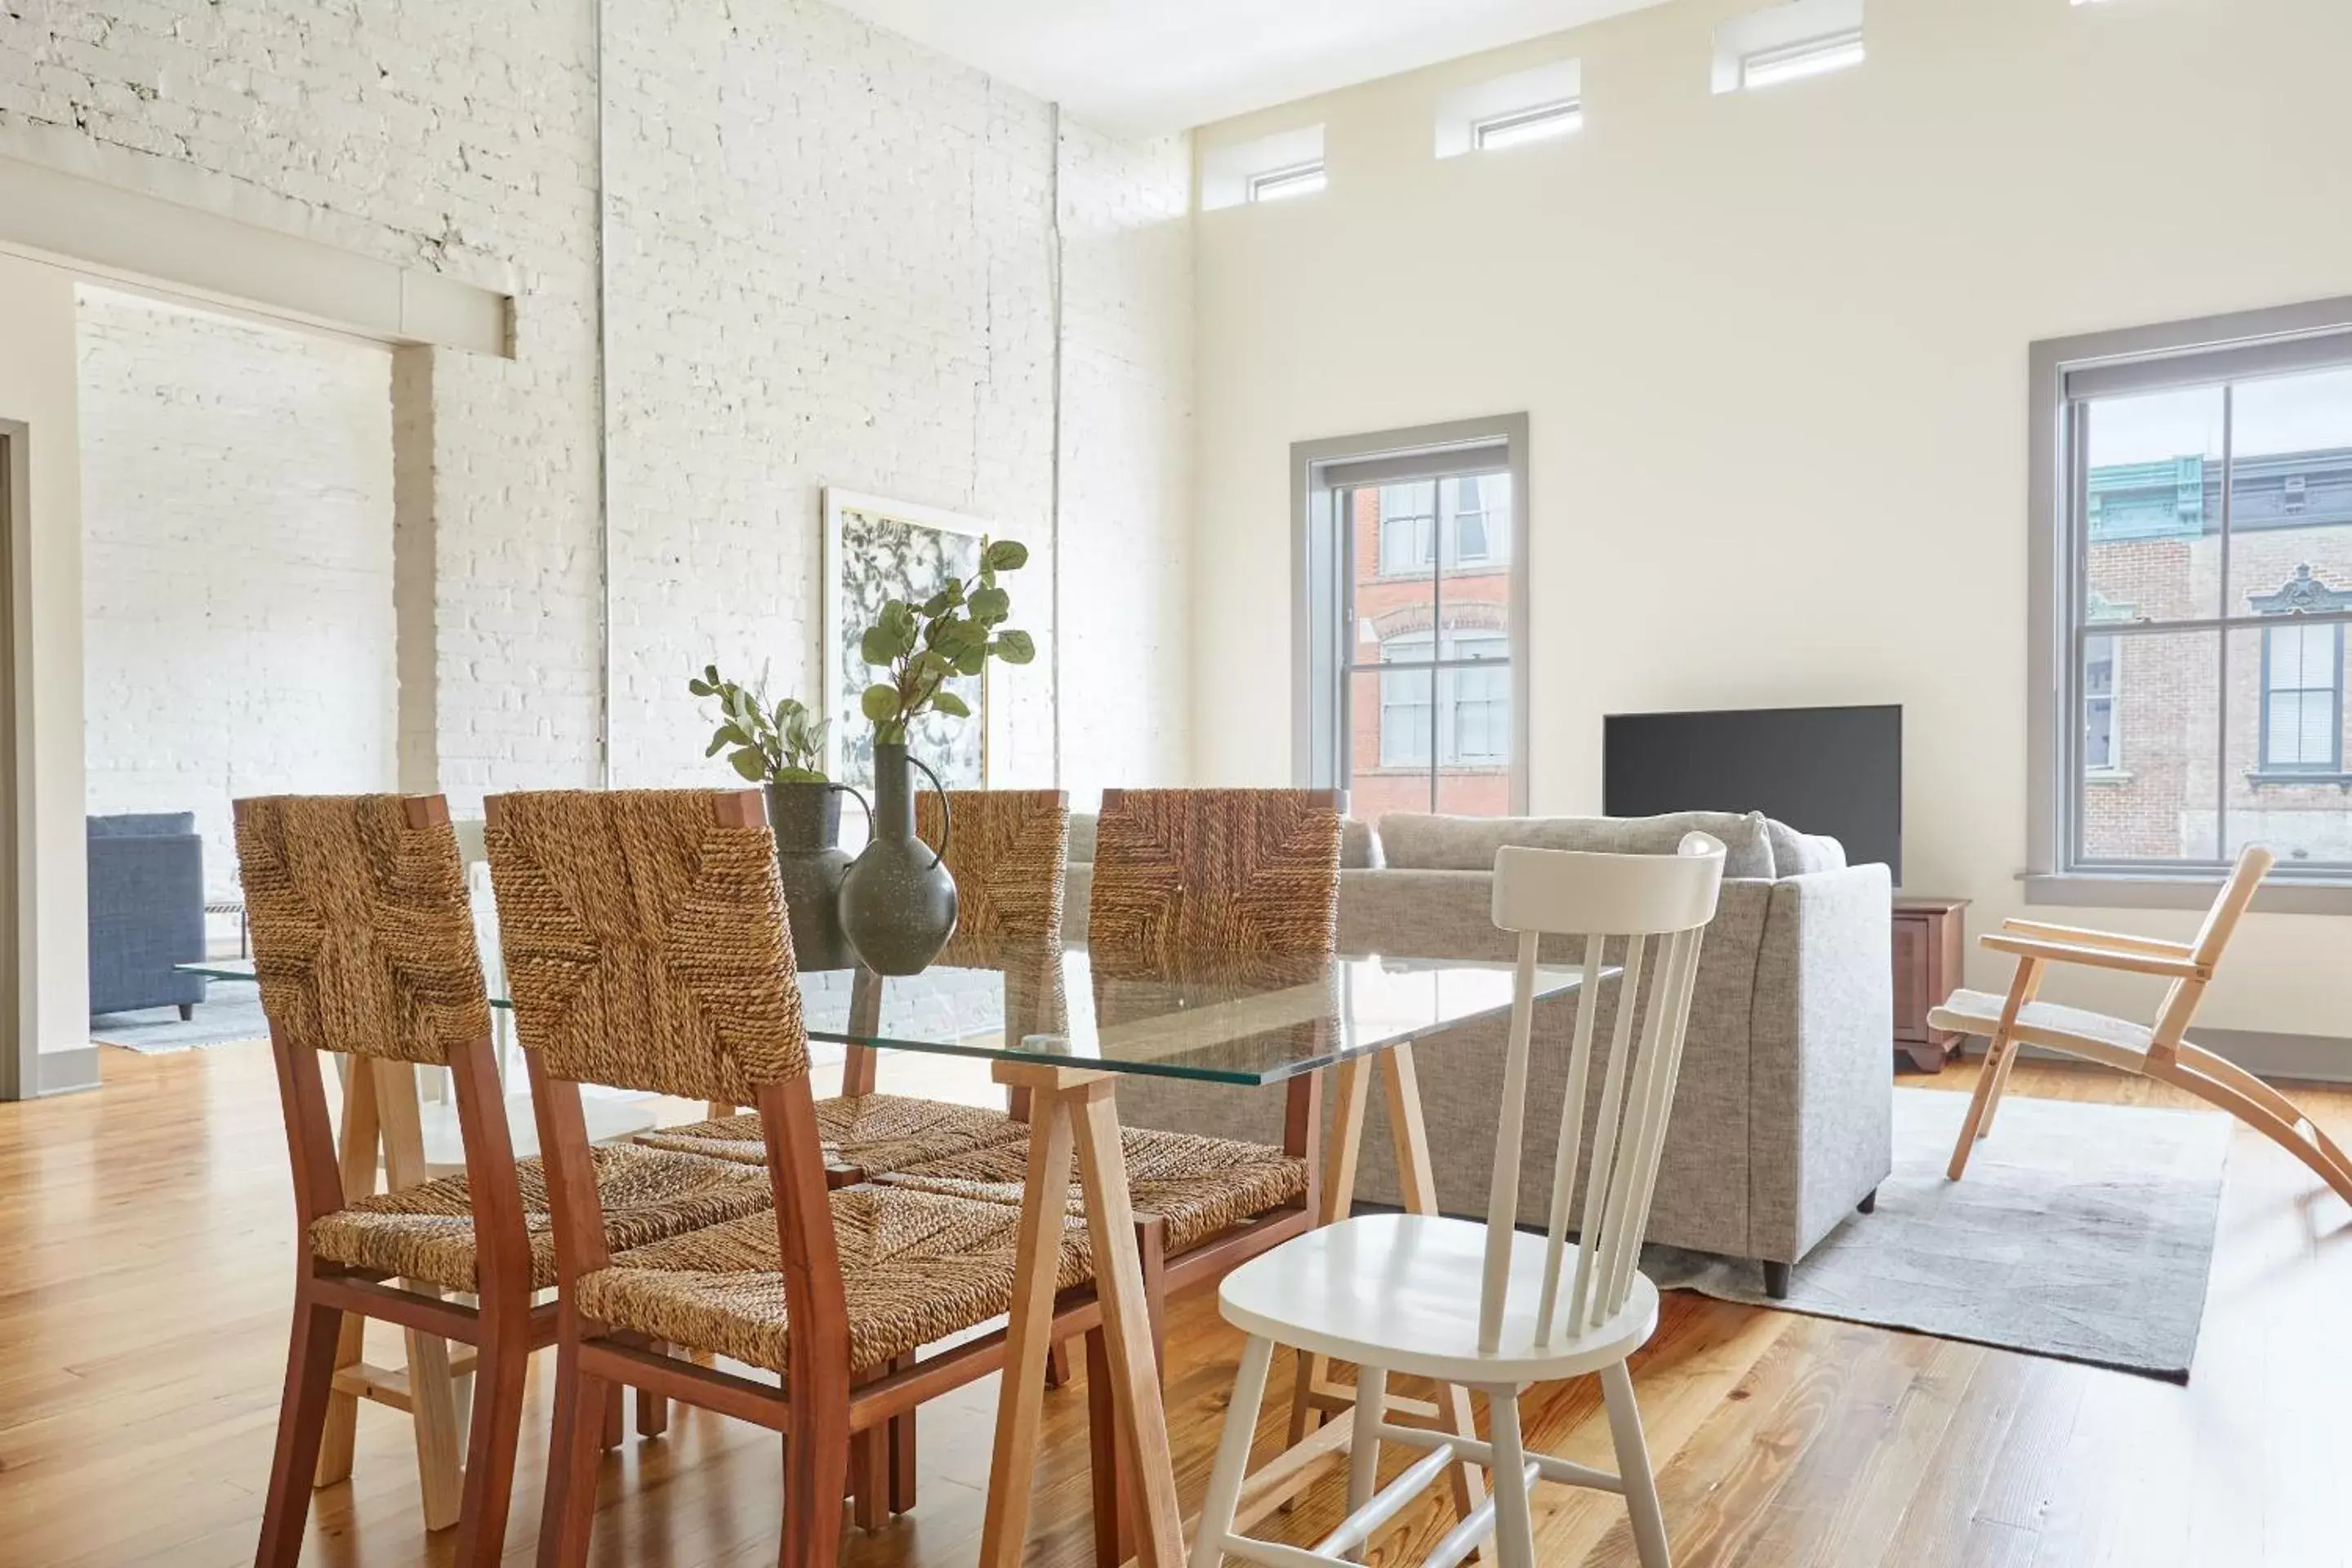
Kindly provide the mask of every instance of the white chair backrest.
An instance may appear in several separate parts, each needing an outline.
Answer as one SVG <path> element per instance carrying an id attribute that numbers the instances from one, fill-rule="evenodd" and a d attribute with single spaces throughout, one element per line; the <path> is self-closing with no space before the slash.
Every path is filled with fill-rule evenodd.
<path id="1" fill-rule="evenodd" d="M 1547 1344 L 1562 1332 L 1571 1338 L 1616 1315 L 1631 1292 L 1679 1070 L 1702 935 L 1716 910 L 1726 856 L 1721 841 L 1693 832 L 1673 856 L 1612 855 L 1507 847 L 1497 851 L 1492 914 L 1497 927 L 1519 934 L 1516 987 L 1495 1153 L 1481 1306 L 1481 1344 L 1496 1349 L 1504 1319 L 1519 1184 L 1523 1103 L 1528 1087 L 1538 942 L 1544 935 L 1582 935 L 1586 981 L 1577 994 L 1535 1343 Z M 1613 937 L 1625 943 L 1617 1005 L 1589 1157 L 1583 1150 L 1604 946 Z M 1562 1289 L 1567 1229 L 1580 1163 L 1587 1173 L 1573 1276 Z M 1645 1012 L 1638 1050 L 1633 1034 L 1636 1012 Z M 1647 1009 L 1638 1005 L 1648 974 Z"/>

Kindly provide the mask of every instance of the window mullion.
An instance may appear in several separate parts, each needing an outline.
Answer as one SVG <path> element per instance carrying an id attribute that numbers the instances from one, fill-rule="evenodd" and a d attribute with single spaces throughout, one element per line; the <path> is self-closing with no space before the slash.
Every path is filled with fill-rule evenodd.
<path id="1" fill-rule="evenodd" d="M 2069 541 L 2070 581 L 2065 584 L 2067 625 L 2073 635 L 2066 639 L 2067 668 L 2062 684 L 2063 718 L 2058 752 L 2065 781 L 2065 853 L 2076 862 L 2086 858 L 2084 772 L 2083 759 L 2084 711 L 2084 692 L 2087 637 L 2088 563 L 2087 449 L 2089 411 L 2087 403 L 2077 401 L 2068 404 L 2064 433 L 2066 444 L 2066 526 Z M 2111 723 L 2121 725 L 2122 643 L 2116 643 L 2116 700 Z"/>
<path id="2" fill-rule="evenodd" d="M 2216 704 L 2217 725 L 2215 826 L 2216 838 L 2215 859 L 2226 861 L 2230 857 L 2228 795 L 2230 769 L 2229 730 L 2230 629 L 2216 633 L 2219 645 Z M 2232 601 L 2231 564 L 2234 460 L 2234 384 L 2226 383 L 2221 387 L 2222 462 L 2221 483 L 2221 535 L 2219 553 L 2220 610 L 2223 622 L 2228 622 Z M 2266 718 L 2267 698 L 2263 698 L 2262 711 Z"/>
<path id="3" fill-rule="evenodd" d="M 1425 675 L 1428 707 L 1428 731 L 1426 797 L 1431 813 L 1437 811 L 1443 718 L 1436 663 L 1444 654 L 1443 594 L 1444 542 L 1443 479 L 1426 480 L 1429 486 L 1429 566 L 1432 588 L 1431 663 Z"/>

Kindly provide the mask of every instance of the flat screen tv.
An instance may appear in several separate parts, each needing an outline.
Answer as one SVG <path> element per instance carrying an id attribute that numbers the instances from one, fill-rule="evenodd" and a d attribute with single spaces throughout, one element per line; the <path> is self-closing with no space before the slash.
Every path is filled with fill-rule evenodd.
<path id="1" fill-rule="evenodd" d="M 1611 816 L 1640 816 L 1687 810 L 1758 811 L 1806 833 L 1833 837 L 1843 846 L 1850 864 L 1883 862 L 1901 882 L 1902 710 L 1898 705 L 1610 715 L 1604 721 L 1604 812 Z"/>

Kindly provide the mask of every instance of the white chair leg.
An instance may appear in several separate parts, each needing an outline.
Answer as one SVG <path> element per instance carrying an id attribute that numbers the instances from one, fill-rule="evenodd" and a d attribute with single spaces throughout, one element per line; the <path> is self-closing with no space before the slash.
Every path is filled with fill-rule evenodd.
<path id="1" fill-rule="evenodd" d="M 1670 1568 L 1669 1544 L 1638 1407 L 1626 1363 L 1618 1362 L 1603 1369 L 1601 1374 L 1606 1406 L 1641 1568 Z"/>
<path id="2" fill-rule="evenodd" d="M 1233 1530 L 1274 1348 L 1271 1339 L 1252 1335 L 1246 1342 L 1202 1512 L 1190 1568 L 1223 1568 L 1224 1542 Z"/>
<path id="3" fill-rule="evenodd" d="M 1384 1368 L 1360 1365 L 1357 1382 L 1350 1448 L 1349 1510 L 1351 1516 L 1370 1504 L 1376 1491 L 1381 1439 L 1378 1432 L 1385 1413 L 1388 1373 Z M 1363 1552 L 1360 1546 L 1345 1554 L 1360 1561 Z"/>
<path id="4" fill-rule="evenodd" d="M 1517 1387 L 1499 1386 L 1487 1389 L 1492 1433 L 1493 1464 L 1491 1475 L 1495 1505 L 1495 1544 L 1502 1568 L 1536 1568 L 1529 1490 L 1525 1477 L 1526 1464 Z"/>

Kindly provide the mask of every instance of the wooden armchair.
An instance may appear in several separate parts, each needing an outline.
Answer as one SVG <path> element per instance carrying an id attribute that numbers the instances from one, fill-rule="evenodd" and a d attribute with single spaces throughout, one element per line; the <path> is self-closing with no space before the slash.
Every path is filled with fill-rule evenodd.
<path id="1" fill-rule="evenodd" d="M 2293 1154 L 2352 1203 L 2352 1165 L 2333 1141 L 2291 1101 L 2251 1073 L 2185 1039 L 2185 1036 L 2226 947 L 2273 859 L 2269 850 L 2255 846 L 2245 849 L 2193 942 L 2182 942 L 2015 920 L 1981 939 L 1986 949 L 2016 956 L 2018 967 L 2007 995 L 1960 989 L 1929 1015 L 1935 1027 L 1987 1037 L 1991 1044 L 1947 1174 L 1960 1180 L 1975 1142 L 1989 1135 L 2018 1049 L 2031 1044 L 2173 1085 L 2224 1110 Z M 2045 970 L 2054 963 L 2147 975 L 2171 982 L 2151 1026 L 2036 999 Z"/>

